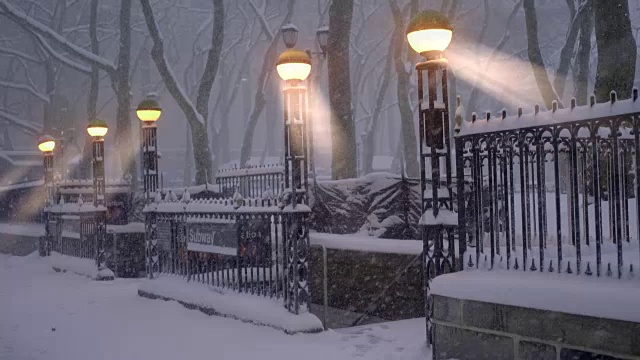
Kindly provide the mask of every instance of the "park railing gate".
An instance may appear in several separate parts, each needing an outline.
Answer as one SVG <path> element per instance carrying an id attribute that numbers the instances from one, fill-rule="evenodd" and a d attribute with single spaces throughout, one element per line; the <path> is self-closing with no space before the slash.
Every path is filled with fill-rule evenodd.
<path id="1" fill-rule="evenodd" d="M 525 114 L 519 108 L 517 115 L 508 117 L 505 110 L 496 120 L 487 115 L 483 120 L 473 117 L 471 122 L 464 124 L 457 137 L 459 172 L 463 172 L 470 181 L 469 195 L 460 214 L 470 213 L 460 221 L 459 235 L 475 250 L 465 256 L 465 262 L 468 267 L 501 268 L 527 271 L 569 273 L 620 278 L 632 274 L 639 264 L 640 204 L 637 200 L 640 190 L 640 102 L 635 88 L 630 99 L 618 100 L 613 92 L 608 103 L 596 103 L 592 95 L 589 105 L 577 107 L 574 99 L 569 108 L 559 109 L 555 102 L 551 111 Z"/>
<path id="2" fill-rule="evenodd" d="M 455 159 L 457 198 L 451 210 L 456 211 L 455 237 L 440 237 L 433 243 L 424 242 L 426 258 L 435 264 L 446 264 L 425 268 L 426 304 L 428 339 L 432 337 L 430 323 L 434 308 L 429 288 L 430 280 L 441 274 L 469 269 L 567 274 L 572 276 L 626 278 L 635 277 L 640 265 L 640 103 L 637 89 L 633 89 L 630 99 L 618 100 L 615 92 L 611 93 L 609 101 L 597 104 L 592 94 L 586 106 L 576 106 L 576 100 L 572 99 L 569 107 L 561 108 L 553 101 L 552 110 L 541 112 L 537 104 L 533 112 L 525 115 L 520 107 L 516 115 L 508 116 L 505 109 L 494 119 L 488 112 L 482 119 L 474 113 L 471 119 L 462 123 L 455 137 Z"/>
<path id="3" fill-rule="evenodd" d="M 191 200 L 187 189 L 180 200 L 170 190 L 163 199 L 159 195 L 145 207 L 147 233 L 150 239 L 148 258 L 150 277 L 165 276 L 181 276 L 187 281 L 243 293 L 282 300 L 285 307 L 294 314 L 308 312 L 309 292 L 308 280 L 309 274 L 309 243 L 308 224 L 310 209 L 307 205 L 288 202 L 287 192 L 283 193 L 280 199 L 245 199 L 236 195 L 233 199 L 205 199 Z"/>

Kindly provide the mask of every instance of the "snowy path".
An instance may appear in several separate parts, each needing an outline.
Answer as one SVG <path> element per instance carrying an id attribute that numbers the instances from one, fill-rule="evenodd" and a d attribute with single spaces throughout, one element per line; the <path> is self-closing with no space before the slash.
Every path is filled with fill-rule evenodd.
<path id="1" fill-rule="evenodd" d="M 208 316 L 197 311 L 189 310 L 176 303 L 140 298 L 136 293 L 140 280 L 119 279 L 113 282 L 96 282 L 80 276 L 56 273 L 34 254 L 27 257 L 12 257 L 0 254 L 0 360 L 45 359 L 49 360 L 104 359 L 208 359 L 382 359 L 429 359 L 428 351 L 424 346 L 424 319 L 419 319 L 325 332 L 320 334 L 288 335 L 273 329 L 246 324 L 235 320 Z"/>

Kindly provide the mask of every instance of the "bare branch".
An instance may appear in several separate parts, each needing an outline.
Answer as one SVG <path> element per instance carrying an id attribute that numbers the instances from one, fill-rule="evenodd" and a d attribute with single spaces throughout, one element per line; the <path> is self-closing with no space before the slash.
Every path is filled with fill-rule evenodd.
<path id="1" fill-rule="evenodd" d="M 28 85 L 10 82 L 5 82 L 7 81 L 0 80 L 0 87 L 3 87 L 26 92 L 46 103 L 49 103 L 49 97 L 40 93 L 34 88 Z"/>
<path id="2" fill-rule="evenodd" d="M 114 64 L 104 58 L 98 56 L 70 42 L 51 28 L 36 21 L 23 12 L 7 2 L 7 0 L 0 0 L 0 8 L 3 12 L 3 15 L 10 19 L 27 31 L 40 35 L 48 40 L 53 42 L 63 49 L 89 63 L 97 66 L 109 73 L 114 74 L 116 70 Z"/>
<path id="3" fill-rule="evenodd" d="M 26 134 L 31 136 L 36 137 L 40 135 L 42 131 L 42 127 L 28 122 L 17 117 L 7 112 L 0 108 L 0 121 L 10 125 L 14 126 Z"/>
<path id="4" fill-rule="evenodd" d="M 0 47 L 0 53 L 2 54 L 6 54 L 11 56 L 15 56 L 20 58 L 37 64 L 40 64 L 44 61 L 42 60 L 22 52 L 8 48 L 2 47 Z"/>

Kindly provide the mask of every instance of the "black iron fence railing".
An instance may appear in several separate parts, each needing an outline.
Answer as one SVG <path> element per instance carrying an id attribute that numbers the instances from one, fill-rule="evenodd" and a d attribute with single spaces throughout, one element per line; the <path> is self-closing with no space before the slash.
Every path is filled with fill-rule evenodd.
<path id="1" fill-rule="evenodd" d="M 640 201 L 640 105 L 637 89 L 630 100 L 617 100 L 614 92 L 607 103 L 595 103 L 593 96 L 588 106 L 575 107 L 575 99 L 567 109 L 557 109 L 557 105 L 550 111 L 525 114 L 519 108 L 518 115 L 507 117 L 505 112 L 498 118 L 473 119 L 464 125 L 456 138 L 456 157 L 458 177 L 464 175 L 469 185 L 459 213 L 459 239 L 468 246 L 461 266 L 492 269 L 499 268 L 528 271 L 564 273 L 618 277 L 630 276 L 638 268 L 640 257 Z"/>
<path id="2" fill-rule="evenodd" d="M 149 260 L 153 277 L 167 275 L 183 277 L 187 281 L 200 283 L 224 289 L 266 297 L 281 299 L 292 313 L 308 312 L 309 292 L 307 281 L 309 269 L 309 248 L 308 225 L 310 208 L 302 203 L 294 206 L 270 199 L 238 199 L 232 200 L 206 199 L 190 200 L 187 191 L 179 202 L 169 193 L 164 200 L 157 199 L 145 207 L 149 240 Z"/>
<path id="3" fill-rule="evenodd" d="M 228 169 L 220 170 L 216 176 L 216 183 L 220 186 L 220 190 L 225 198 L 230 198 L 236 191 L 246 198 L 252 198 L 273 197 L 273 194 L 278 194 L 284 190 L 284 166 L 280 165 L 269 165 L 265 166 L 252 167 L 237 169 Z"/>

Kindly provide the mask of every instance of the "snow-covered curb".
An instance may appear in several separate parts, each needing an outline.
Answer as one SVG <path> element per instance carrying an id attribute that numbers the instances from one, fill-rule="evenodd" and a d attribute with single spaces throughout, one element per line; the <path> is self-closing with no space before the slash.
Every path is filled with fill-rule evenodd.
<path id="1" fill-rule="evenodd" d="M 98 271 L 95 261 L 92 259 L 74 257 L 60 254 L 56 252 L 51 252 L 51 256 L 44 258 L 51 263 L 50 264 L 53 269 L 58 272 L 70 272 L 79 275 L 85 276 L 95 280 L 113 280 L 115 277 L 114 273 L 109 269 L 105 269 L 101 271 Z"/>
<path id="2" fill-rule="evenodd" d="M 458 299 L 484 302 L 595 317 L 634 322 L 640 322 L 640 313 L 637 309 L 640 302 L 640 284 L 637 279 L 624 279 L 585 277 L 562 274 L 536 273 L 517 271 L 488 271 L 468 270 L 436 277 L 431 285 L 432 294 Z"/>
<path id="3" fill-rule="evenodd" d="M 200 283 L 190 283 L 180 277 L 162 276 L 152 280 L 144 280 L 137 291 L 140 296 L 153 299 L 174 300 L 191 309 L 197 309 L 209 315 L 213 315 L 232 318 L 257 325 L 272 327 L 283 331 L 288 334 L 303 333 L 314 333 L 323 331 L 323 326 L 321 322 L 315 315 L 308 313 L 297 315 L 288 312 L 282 305 L 282 300 L 278 300 L 218 289 Z"/>

